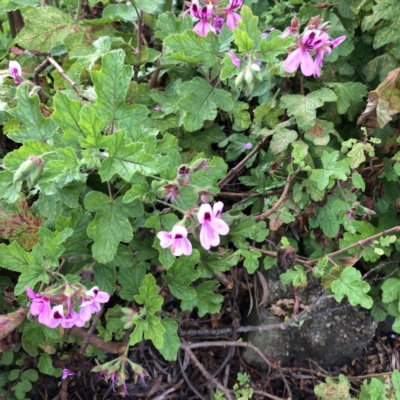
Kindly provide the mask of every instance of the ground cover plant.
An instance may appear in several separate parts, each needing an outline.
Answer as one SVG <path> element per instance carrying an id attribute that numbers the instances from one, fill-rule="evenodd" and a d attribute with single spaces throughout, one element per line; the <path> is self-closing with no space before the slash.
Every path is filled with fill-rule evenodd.
<path id="1" fill-rule="evenodd" d="M 125 3 L 84 0 L 2 0 L 0 15 L 1 98 L 0 243 L 0 333 L 1 347 L 0 396 L 10 399 L 57 397 L 66 400 L 77 381 L 84 379 L 92 398 L 99 395 L 104 399 L 141 393 L 148 398 L 168 398 L 168 394 L 189 398 L 307 398 L 301 391 L 292 392 L 281 370 L 283 390 L 272 384 L 262 387 L 237 363 L 225 369 L 240 347 L 251 346 L 240 340 L 240 333 L 261 328 L 242 325 L 250 282 L 262 278 L 261 271 L 275 268 L 284 254 L 293 254 L 279 278 L 294 289 L 305 286 L 311 277 L 319 279 L 324 294 L 369 310 L 379 322 L 393 316 L 393 332 L 400 333 L 399 217 L 400 191 L 399 113 L 400 109 L 400 4 L 395 0 L 330 0 L 326 2 L 295 0 L 241 0 L 217 1 L 133 0 Z M 345 375 L 315 381 L 314 398 L 400 399 L 400 373 L 387 374 L 365 381 L 355 393 Z M 204 366 L 196 349 L 208 347 L 232 348 L 214 372 Z M 287 311 L 285 326 L 300 323 L 313 314 L 295 305 Z M 163 377 L 167 368 L 172 368 L 186 386 Z M 199 374 L 195 385 L 185 372 L 189 362 Z M 215 340 L 222 331 L 230 333 L 232 341 Z M 213 342 L 197 342 L 201 332 Z M 157 360 L 158 375 L 153 372 L 151 360 Z"/>

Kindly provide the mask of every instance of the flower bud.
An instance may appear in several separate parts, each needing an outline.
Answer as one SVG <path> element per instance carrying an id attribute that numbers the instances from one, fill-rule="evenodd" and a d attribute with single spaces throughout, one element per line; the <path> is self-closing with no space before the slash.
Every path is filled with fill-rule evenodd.
<path id="1" fill-rule="evenodd" d="M 247 68 L 245 74 L 245 80 L 248 85 L 251 85 L 253 83 L 254 77 L 252 70 L 249 68 Z"/>
<path id="2" fill-rule="evenodd" d="M 245 72 L 245 70 L 244 70 L 242 71 L 241 71 L 237 77 L 236 76 L 235 83 L 236 87 L 240 88 L 241 87 L 244 80 Z"/>
<path id="3" fill-rule="evenodd" d="M 27 184 L 29 188 L 33 187 L 36 183 L 43 171 L 44 161 L 38 156 L 30 156 L 26 161 L 21 164 L 19 168 L 15 171 L 13 181 L 14 183 L 26 180 Z"/>
<path id="4" fill-rule="evenodd" d="M 260 72 L 261 70 L 260 66 L 258 64 L 254 63 L 253 62 L 250 66 L 250 69 L 254 72 Z"/>
<path id="5" fill-rule="evenodd" d="M 205 158 L 201 158 L 197 160 L 191 165 L 191 169 L 194 173 L 195 172 L 199 170 L 202 169 L 207 166 L 207 165 L 210 160 Z"/>

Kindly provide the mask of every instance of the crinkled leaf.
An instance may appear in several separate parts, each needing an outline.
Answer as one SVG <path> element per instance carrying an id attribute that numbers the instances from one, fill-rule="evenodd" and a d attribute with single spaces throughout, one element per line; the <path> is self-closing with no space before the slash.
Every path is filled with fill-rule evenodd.
<path id="1" fill-rule="evenodd" d="M 40 111 L 40 101 L 38 95 L 36 94 L 29 96 L 29 89 L 27 84 L 21 84 L 17 90 L 17 96 L 18 104 L 16 108 L 9 110 L 9 113 L 16 118 L 22 123 L 22 128 L 17 131 L 11 132 L 8 136 L 13 140 L 20 143 L 30 140 L 35 140 L 45 142 L 49 141 L 52 137 L 56 129 L 55 123 L 50 119 L 43 117 Z"/>
<path id="2" fill-rule="evenodd" d="M 136 295 L 138 295 L 144 279 L 146 274 L 146 263 L 141 263 L 134 265 L 120 268 L 118 274 L 117 278 L 121 286 L 120 296 L 122 299 L 132 301 Z"/>
<path id="3" fill-rule="evenodd" d="M 192 300 L 196 295 L 195 290 L 190 286 L 199 276 L 199 272 L 194 270 L 194 266 L 199 261 L 200 255 L 197 250 L 193 250 L 191 256 L 180 256 L 162 277 L 164 281 L 168 284 L 169 289 L 174 296 L 182 300 Z"/>
<path id="4" fill-rule="evenodd" d="M 297 139 L 298 135 L 296 131 L 283 128 L 275 130 L 274 131 L 271 142 L 271 153 L 275 155 L 276 155 L 287 149 L 289 145 Z"/>
<path id="5" fill-rule="evenodd" d="M 294 269 L 289 269 L 284 273 L 280 275 L 280 279 L 282 283 L 287 284 L 291 283 L 294 286 L 303 286 L 307 281 L 307 276 L 304 271 L 303 267 L 300 265 L 296 265 L 292 268 Z"/>
<path id="6" fill-rule="evenodd" d="M 131 224 L 128 219 L 141 215 L 142 211 L 139 207 L 135 209 L 122 203 L 122 198 L 120 197 L 114 200 L 102 193 L 98 192 L 90 192 L 86 197 L 84 203 L 87 210 L 92 212 L 96 212 L 96 216 L 88 228 L 87 233 L 94 241 L 92 248 L 94 259 L 101 263 L 107 263 L 113 259 L 117 251 L 118 243 L 123 242 L 128 243 L 133 237 Z"/>
<path id="7" fill-rule="evenodd" d="M 159 350 L 164 359 L 168 361 L 176 361 L 179 348 L 180 344 L 180 340 L 177 333 L 178 328 L 178 324 L 174 320 L 170 318 L 162 318 L 161 322 L 165 330 L 163 337 L 164 341 L 163 340 L 163 345 Z"/>
<path id="8" fill-rule="evenodd" d="M 366 282 L 362 281 L 361 272 L 352 267 L 346 267 L 340 275 L 340 279 L 332 282 L 331 289 L 334 294 L 336 301 L 340 302 L 346 294 L 351 305 L 355 306 L 359 304 L 363 307 L 368 309 L 372 307 L 373 301 L 371 297 L 366 294 L 370 289 L 370 285 Z"/>

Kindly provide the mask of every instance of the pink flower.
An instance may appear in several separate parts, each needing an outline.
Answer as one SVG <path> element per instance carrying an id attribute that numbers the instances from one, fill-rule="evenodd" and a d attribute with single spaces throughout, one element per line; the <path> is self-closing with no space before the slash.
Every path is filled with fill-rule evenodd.
<path id="1" fill-rule="evenodd" d="M 332 52 L 333 48 L 337 47 L 340 44 L 346 39 L 346 36 L 342 36 L 338 38 L 331 41 L 329 41 L 322 45 L 317 51 L 315 61 L 315 67 L 314 76 L 320 76 L 320 69 L 323 65 L 323 62 L 322 64 L 324 54 L 330 55 Z"/>
<path id="2" fill-rule="evenodd" d="M 213 210 L 209 204 L 202 204 L 199 211 L 198 216 L 198 221 L 201 225 L 200 238 L 200 242 L 204 249 L 209 250 L 211 246 L 215 246 L 219 245 L 220 241 L 219 235 L 226 235 L 229 231 L 229 227 L 226 222 L 219 218 L 218 218 L 223 208 L 223 203 L 221 202 L 214 203 Z"/>
<path id="3" fill-rule="evenodd" d="M 244 143 L 243 148 L 247 150 L 252 148 L 253 144 L 252 146 L 252 143 L 249 142 L 245 144 Z"/>
<path id="4" fill-rule="evenodd" d="M 314 53 L 316 51 L 326 43 L 327 43 L 329 39 L 329 35 L 327 33 L 320 30 L 309 30 L 304 33 L 300 41 L 299 48 L 292 52 L 284 62 L 284 70 L 289 73 L 295 72 L 301 65 L 301 72 L 306 76 L 316 75 L 316 67 L 310 52 Z M 318 71 L 319 74 L 319 68 Z"/>
<path id="5" fill-rule="evenodd" d="M 242 5 L 244 0 L 229 0 L 228 8 L 224 9 L 226 13 L 226 22 L 229 29 L 231 30 L 237 27 L 237 23 L 241 21 L 242 19 L 240 15 L 232 11 L 239 9 Z"/>
<path id="6" fill-rule="evenodd" d="M 292 35 L 297 36 L 300 25 L 299 21 L 297 17 L 294 17 L 291 22 L 291 26 L 285 29 L 281 35 L 281 37 L 282 39 L 290 35 Z"/>
<path id="7" fill-rule="evenodd" d="M 190 255 L 192 252 L 192 247 L 191 243 L 187 238 L 188 233 L 185 227 L 179 225 L 175 225 L 170 232 L 162 231 L 157 234 L 157 236 L 160 240 L 160 246 L 163 248 L 171 247 L 171 253 L 176 256 L 185 255 Z"/>
<path id="8" fill-rule="evenodd" d="M 211 31 L 215 33 L 215 29 L 214 28 L 209 21 L 210 21 L 213 11 L 213 4 L 208 4 L 201 8 L 200 7 L 197 0 L 193 1 L 191 6 L 190 11 L 191 16 L 200 20 L 193 28 L 196 33 L 201 36 L 205 36 Z"/>
<path id="9" fill-rule="evenodd" d="M 10 61 L 9 64 L 9 70 L 12 75 L 13 78 L 15 83 L 19 84 L 23 82 L 23 77 L 22 70 L 20 64 L 16 61 Z"/>
<path id="10" fill-rule="evenodd" d="M 24 286 L 28 296 L 32 299 L 30 306 L 30 311 L 33 316 L 38 316 L 39 323 L 49 326 L 51 309 L 50 303 L 50 299 L 39 294 L 37 294 L 33 291 L 27 286 Z"/>
<path id="11" fill-rule="evenodd" d="M 74 327 L 72 326 L 82 327 L 85 325 L 85 321 L 80 318 L 80 314 L 76 313 L 68 303 L 68 311 L 66 315 L 64 312 L 64 308 L 62 304 L 54 306 L 50 315 L 51 320 L 51 325 L 46 325 L 52 328 L 56 327 L 61 324 L 61 326 L 67 329 Z M 70 297 L 69 302 L 70 304 Z"/>
<path id="12" fill-rule="evenodd" d="M 76 373 L 68 369 L 63 369 L 62 378 L 62 380 L 66 379 L 67 377 L 76 375 Z"/>
<path id="13" fill-rule="evenodd" d="M 100 291 L 98 287 L 96 286 L 91 289 L 85 293 L 85 295 L 82 299 L 82 303 L 80 307 L 80 311 L 79 315 L 81 320 L 85 322 L 89 321 L 93 313 L 100 311 L 101 307 L 101 303 L 106 303 L 110 300 L 110 295 L 104 291 Z"/>
<path id="14" fill-rule="evenodd" d="M 231 59 L 234 66 L 239 67 L 241 66 L 241 61 L 232 51 L 228 51 L 228 53 Z"/>

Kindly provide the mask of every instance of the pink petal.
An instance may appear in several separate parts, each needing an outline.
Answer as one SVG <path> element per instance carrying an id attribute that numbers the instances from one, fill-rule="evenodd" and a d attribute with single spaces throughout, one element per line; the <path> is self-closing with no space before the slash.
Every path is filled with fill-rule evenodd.
<path id="1" fill-rule="evenodd" d="M 310 54 L 306 51 L 305 51 L 302 58 L 301 65 L 301 70 L 304 76 L 310 76 L 314 74 L 315 69 L 314 62 Z"/>
<path id="2" fill-rule="evenodd" d="M 166 248 L 172 246 L 174 240 L 169 232 L 163 231 L 162 231 L 158 233 L 157 234 L 158 239 L 160 239 L 160 245 L 162 248 Z"/>
<path id="3" fill-rule="evenodd" d="M 179 235 L 185 238 L 186 238 L 188 234 L 187 229 L 183 226 L 179 225 L 175 225 L 172 230 L 171 233 L 172 238 L 174 238 L 175 239 L 177 235 Z"/>
<path id="4" fill-rule="evenodd" d="M 229 233 L 229 227 L 227 223 L 221 219 L 217 218 L 216 218 L 209 222 L 209 224 L 214 231 L 215 232 L 220 235 L 225 235 Z"/>
<path id="5" fill-rule="evenodd" d="M 25 286 L 25 291 L 26 289 L 27 294 L 31 299 L 35 299 L 37 297 L 36 293 L 27 286 Z"/>
<path id="6" fill-rule="evenodd" d="M 214 217 L 218 217 L 221 213 L 224 206 L 223 202 L 219 201 L 220 202 L 215 203 L 213 207 L 213 215 Z"/>
<path id="7" fill-rule="evenodd" d="M 198 214 L 198 221 L 200 224 L 204 224 L 205 220 L 205 216 L 208 212 L 209 215 L 212 215 L 212 210 L 210 204 L 202 204 L 200 207 Z"/>
<path id="8" fill-rule="evenodd" d="M 194 26 L 193 29 L 198 35 L 203 36 L 205 37 L 210 31 L 214 32 L 214 29 L 210 23 L 206 20 L 202 20 Z"/>
<path id="9" fill-rule="evenodd" d="M 232 10 L 237 9 L 241 7 L 243 3 L 243 0 L 230 0 L 228 6 L 228 10 Z"/>
<path id="10" fill-rule="evenodd" d="M 344 36 L 339 37 L 331 41 L 331 44 L 333 47 L 334 48 L 341 44 L 346 38 L 345 34 Z"/>
<path id="11" fill-rule="evenodd" d="M 204 249 L 209 250 L 211 246 L 211 244 L 215 242 L 215 234 L 212 228 L 207 224 L 203 224 L 201 228 L 200 235 L 200 242 L 202 246 Z"/>
<path id="12" fill-rule="evenodd" d="M 234 66 L 239 67 L 241 66 L 241 61 L 232 51 L 228 51 L 228 53 Z"/>
<path id="13" fill-rule="evenodd" d="M 302 60 L 303 54 L 307 52 L 304 49 L 300 48 L 289 54 L 289 55 L 285 61 L 284 64 L 284 70 L 289 73 L 291 73 L 295 72 L 298 68 Z"/>
<path id="14" fill-rule="evenodd" d="M 182 239 L 177 239 L 172 247 L 172 254 L 175 256 L 179 256 L 183 254 L 188 255 L 190 255 L 192 251 L 192 246 L 190 241 L 186 238 L 180 238 Z"/>
<path id="15" fill-rule="evenodd" d="M 80 318 L 81 320 L 86 322 L 90 320 L 92 315 L 91 310 L 90 312 L 90 307 L 82 305 L 81 304 L 80 310 L 80 314 L 79 312 Z"/>
<path id="16" fill-rule="evenodd" d="M 242 18 L 239 14 L 232 12 L 228 11 L 227 14 L 226 23 L 229 29 L 231 30 L 237 28 L 237 23 L 241 21 L 242 19 Z"/>

